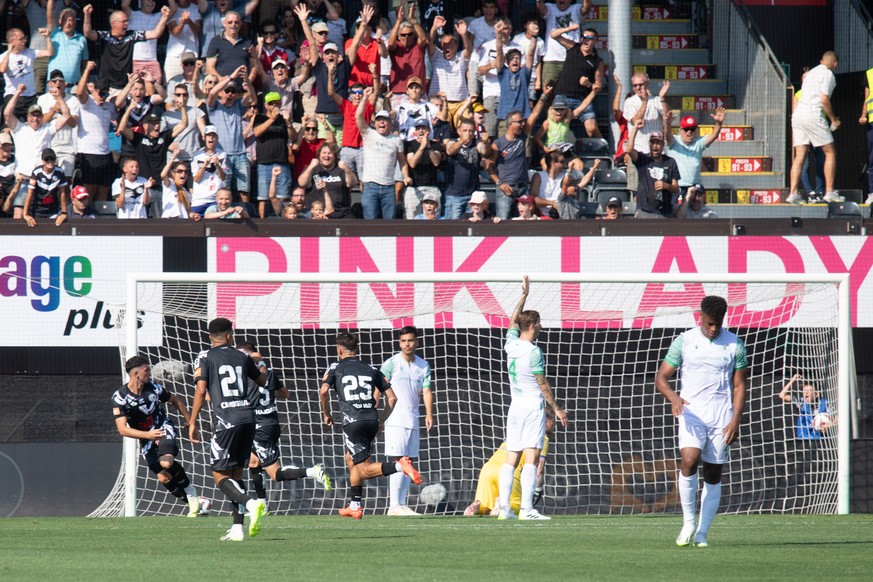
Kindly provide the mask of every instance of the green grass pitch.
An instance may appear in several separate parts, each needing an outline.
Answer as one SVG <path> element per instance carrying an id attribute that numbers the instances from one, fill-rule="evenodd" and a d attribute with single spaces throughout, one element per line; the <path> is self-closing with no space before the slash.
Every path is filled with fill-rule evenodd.
<path id="1" fill-rule="evenodd" d="M 14 518 L 0 520 L 0 581 L 31 580 L 229 580 L 404 581 L 659 580 L 873 580 L 873 516 L 718 515 L 709 536 L 710 548 L 676 547 L 674 541 L 680 527 L 680 516 L 557 516 L 550 522 L 499 522 L 493 518 L 434 517 L 396 518 L 367 515 L 359 522 L 332 516 L 267 517 L 262 535 L 239 543 L 218 541 L 229 526 L 230 516 L 220 515 L 194 519 L 182 517 L 93 519 L 79 518 Z"/>

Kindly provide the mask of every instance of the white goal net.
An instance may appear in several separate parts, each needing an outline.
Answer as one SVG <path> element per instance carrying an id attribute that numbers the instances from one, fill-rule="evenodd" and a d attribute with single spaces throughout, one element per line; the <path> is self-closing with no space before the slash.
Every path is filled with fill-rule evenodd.
<path id="1" fill-rule="evenodd" d="M 746 344 L 750 365 L 747 406 L 738 442 L 733 447 L 723 480 L 722 511 L 738 513 L 834 513 L 847 510 L 847 465 L 841 447 L 847 450 L 849 345 L 845 290 L 840 277 L 774 278 L 772 282 L 751 282 L 740 278 L 614 277 L 617 281 L 592 281 L 589 275 L 533 275 L 526 308 L 540 311 L 544 329 L 538 341 L 545 354 L 547 376 L 570 415 L 570 426 L 554 433 L 548 455 L 543 508 L 547 514 L 615 514 L 680 512 L 675 482 L 677 466 L 676 422 L 665 399 L 654 389 L 654 375 L 675 335 L 695 325 L 700 301 L 705 295 L 722 295 L 730 304 L 725 326 L 738 333 Z M 275 484 L 266 477 L 270 511 L 277 514 L 328 514 L 347 504 L 348 484 L 341 430 L 323 426 L 317 398 L 321 376 L 335 358 L 335 335 L 343 329 L 359 334 L 362 359 L 378 367 L 397 351 L 396 329 L 412 323 L 420 329 L 420 355 L 430 362 L 434 378 L 435 426 L 429 434 L 422 429 L 419 467 L 425 483 L 410 490 L 409 505 L 420 512 L 459 513 L 473 500 L 480 469 L 502 441 L 509 400 L 503 343 L 510 314 L 520 295 L 520 275 L 447 275 L 448 279 L 432 281 L 417 275 L 314 275 L 235 275 L 216 281 L 207 274 L 132 275 L 127 310 L 138 314 L 135 326 L 128 320 L 121 358 L 138 353 L 149 358 L 155 379 L 191 405 L 193 393 L 192 359 L 208 345 L 207 321 L 225 316 L 235 323 L 235 339 L 252 341 L 289 388 L 289 398 L 278 402 L 282 425 L 282 463 L 286 466 L 324 462 L 334 480 L 334 492 L 326 493 L 311 479 Z M 116 487 L 94 516 L 180 514 L 186 509 L 155 480 L 139 457 L 137 447 L 128 445 Z M 193 446 L 184 430 L 179 459 L 203 495 L 214 500 L 215 511 L 229 511 L 223 495 L 212 487 L 209 458 L 210 412 L 208 403 L 199 419 L 202 443 Z M 814 439 L 800 438 L 796 429 L 803 417 L 801 384 L 794 388 L 790 405 L 777 397 L 785 382 L 797 372 L 820 392 L 834 425 Z M 373 479 L 365 483 L 364 511 L 381 515 L 387 509 L 388 479 Z M 438 506 L 425 506 L 418 494 L 428 484 L 443 484 L 448 494 Z M 380 437 L 376 446 L 378 460 L 386 460 Z"/>

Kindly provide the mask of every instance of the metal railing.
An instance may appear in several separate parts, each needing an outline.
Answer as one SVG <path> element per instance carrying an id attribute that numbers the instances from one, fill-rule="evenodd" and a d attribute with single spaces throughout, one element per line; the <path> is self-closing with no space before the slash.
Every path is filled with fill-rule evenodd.
<path id="1" fill-rule="evenodd" d="M 791 93 L 790 82 L 779 61 L 758 29 L 742 0 L 712 2 L 712 54 L 717 76 L 727 81 L 727 92 L 736 96 L 738 107 L 746 112 L 747 123 L 754 127 L 755 139 L 764 142 L 764 155 L 772 158 L 774 172 L 780 176 L 779 180 L 786 184 L 790 159 L 788 122 L 790 113 Z"/>

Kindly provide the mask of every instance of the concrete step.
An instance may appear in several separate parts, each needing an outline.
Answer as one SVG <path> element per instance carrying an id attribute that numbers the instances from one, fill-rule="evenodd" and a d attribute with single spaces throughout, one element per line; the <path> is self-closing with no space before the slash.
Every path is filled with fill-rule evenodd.
<path id="1" fill-rule="evenodd" d="M 634 49 L 632 52 L 632 63 L 635 67 L 639 65 L 709 65 L 711 58 L 709 50 L 705 49 L 663 50 L 640 50 Z"/>
<path id="2" fill-rule="evenodd" d="M 699 105 L 699 100 L 691 101 L 692 107 L 679 107 L 683 109 L 717 109 L 719 100 L 725 107 L 736 108 L 735 99 L 729 100 L 724 99 L 727 93 L 727 82 L 719 79 L 707 79 L 705 80 L 670 80 L 669 97 L 703 97 L 712 96 L 720 98 L 705 106 Z M 657 95 L 663 81 L 663 77 L 658 78 L 651 78 L 650 92 Z"/>
<path id="3" fill-rule="evenodd" d="M 700 35 L 694 34 L 665 35 L 660 34 L 652 35 L 634 35 L 632 38 L 632 48 L 636 50 L 686 50 L 706 48 L 701 46 Z M 604 50 L 608 49 L 608 34 L 599 35 L 595 43 L 595 47 L 599 50 Z"/>
<path id="4" fill-rule="evenodd" d="M 778 189 L 784 187 L 785 182 L 783 174 L 774 172 L 762 172 L 755 174 L 728 174 L 712 172 L 703 172 L 702 177 L 703 185 L 708 189 L 720 189 L 724 188 L 731 189 Z"/>
<path id="5" fill-rule="evenodd" d="M 652 21 L 632 20 L 631 30 L 633 35 L 652 36 L 657 35 L 661 36 L 686 35 L 692 33 L 692 28 L 690 20 L 682 19 L 677 19 L 673 20 Z M 598 36 L 604 36 L 608 34 L 608 25 L 605 18 L 600 20 L 589 20 L 585 22 L 585 26 L 589 26 L 598 32 Z"/>

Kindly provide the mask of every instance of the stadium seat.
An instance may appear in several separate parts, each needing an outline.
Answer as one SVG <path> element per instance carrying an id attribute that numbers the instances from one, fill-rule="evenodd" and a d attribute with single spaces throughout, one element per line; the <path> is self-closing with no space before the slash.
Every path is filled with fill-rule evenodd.
<path id="1" fill-rule="evenodd" d="M 99 218 L 113 218 L 117 217 L 117 207 L 115 201 L 97 201 L 92 204 Z"/>
<path id="2" fill-rule="evenodd" d="M 603 207 L 610 198 L 617 197 L 622 200 L 622 203 L 630 201 L 630 194 L 627 189 L 613 186 L 601 187 L 597 186 L 589 198 L 589 201 L 594 202 Z"/>
<path id="3" fill-rule="evenodd" d="M 583 219 L 590 218 L 596 218 L 599 214 L 599 205 L 595 202 L 582 202 L 579 209 L 578 218 Z"/>
<path id="4" fill-rule="evenodd" d="M 842 202 L 832 202 L 828 203 L 828 218 L 863 218 L 862 210 L 856 202 L 844 201 Z"/>
<path id="5" fill-rule="evenodd" d="M 612 168 L 598 168 L 594 177 L 594 183 L 598 185 L 602 184 L 619 185 L 627 185 L 627 173 L 623 170 Z"/>
<path id="6" fill-rule="evenodd" d="M 614 160 L 609 150 L 608 144 L 606 140 L 601 138 L 590 138 L 586 137 L 577 139 L 574 146 L 574 150 L 580 159 L 586 161 L 601 160 L 601 167 L 608 168 L 612 168 L 614 164 Z"/>

